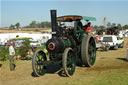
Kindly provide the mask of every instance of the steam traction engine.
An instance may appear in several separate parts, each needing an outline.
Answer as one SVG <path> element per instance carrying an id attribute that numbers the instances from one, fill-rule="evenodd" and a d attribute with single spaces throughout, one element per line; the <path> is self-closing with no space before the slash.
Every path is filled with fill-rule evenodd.
<path id="1" fill-rule="evenodd" d="M 46 44 L 46 48 L 49 54 L 49 57 L 40 49 L 35 52 L 33 56 L 32 62 L 32 66 L 34 74 L 37 76 L 39 76 L 44 75 L 47 71 L 48 65 L 51 64 L 61 64 L 65 75 L 67 76 L 71 76 L 74 74 L 76 65 L 76 59 L 80 59 L 81 61 L 82 66 L 85 66 L 90 67 L 95 63 L 96 57 L 96 47 L 94 38 L 90 35 L 87 35 L 84 31 L 83 24 L 82 26 L 81 20 L 87 20 L 85 21 L 92 20 L 96 20 L 96 19 L 92 17 L 74 16 L 65 16 L 57 17 L 56 19 L 56 10 L 51 10 L 51 16 L 52 34 L 52 38 L 47 41 Z"/>

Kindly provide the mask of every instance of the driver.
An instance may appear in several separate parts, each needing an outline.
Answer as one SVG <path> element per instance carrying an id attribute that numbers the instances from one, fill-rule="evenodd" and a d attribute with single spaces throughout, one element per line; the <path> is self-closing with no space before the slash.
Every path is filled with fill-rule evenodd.
<path id="1" fill-rule="evenodd" d="M 92 27 L 91 28 L 91 23 L 89 22 L 88 21 L 87 25 L 84 26 L 85 29 L 84 32 L 91 33 Z"/>

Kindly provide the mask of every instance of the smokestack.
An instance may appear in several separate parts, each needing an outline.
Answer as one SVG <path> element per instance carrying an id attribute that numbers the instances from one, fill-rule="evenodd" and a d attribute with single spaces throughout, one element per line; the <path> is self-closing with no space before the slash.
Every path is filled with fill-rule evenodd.
<path id="1" fill-rule="evenodd" d="M 52 32 L 52 36 L 53 38 L 56 34 L 57 25 L 56 18 L 56 10 L 51 10 L 51 20 Z"/>

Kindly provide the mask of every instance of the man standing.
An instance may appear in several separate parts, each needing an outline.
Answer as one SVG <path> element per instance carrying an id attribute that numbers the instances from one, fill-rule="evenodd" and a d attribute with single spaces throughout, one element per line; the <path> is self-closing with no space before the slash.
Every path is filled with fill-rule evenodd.
<path id="1" fill-rule="evenodd" d="M 14 44 L 15 43 L 11 42 L 9 48 L 9 53 L 10 65 L 10 69 L 11 71 L 14 70 L 16 65 L 14 63 L 14 59 L 15 53 Z"/>

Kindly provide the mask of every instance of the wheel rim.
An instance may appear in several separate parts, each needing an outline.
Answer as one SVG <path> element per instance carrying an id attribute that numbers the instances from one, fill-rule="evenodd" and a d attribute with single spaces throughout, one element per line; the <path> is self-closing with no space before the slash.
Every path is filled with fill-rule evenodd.
<path id="1" fill-rule="evenodd" d="M 69 51 L 67 57 L 68 55 L 67 60 L 67 70 L 70 75 L 74 75 L 73 74 L 75 71 L 75 65 L 76 67 L 75 61 L 75 57 L 72 51 L 71 50 Z"/>
<path id="2" fill-rule="evenodd" d="M 88 56 L 89 62 L 92 66 L 95 62 L 96 56 L 96 48 L 95 41 L 92 39 L 90 39 L 88 47 Z"/>
<path id="3" fill-rule="evenodd" d="M 40 76 L 38 75 L 44 75 L 46 72 L 47 68 L 47 64 L 45 64 L 46 60 L 46 56 L 44 52 L 42 51 L 40 51 L 36 53 L 34 57 L 35 57 L 34 61 L 35 59 L 34 64 L 34 69 L 33 69 L 36 74 L 36 75 Z"/>

